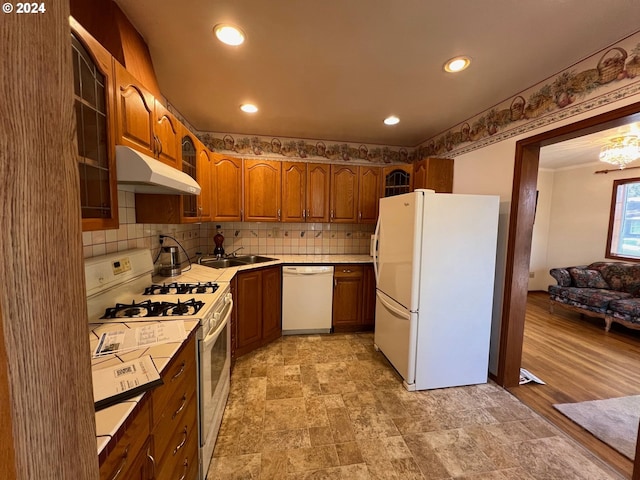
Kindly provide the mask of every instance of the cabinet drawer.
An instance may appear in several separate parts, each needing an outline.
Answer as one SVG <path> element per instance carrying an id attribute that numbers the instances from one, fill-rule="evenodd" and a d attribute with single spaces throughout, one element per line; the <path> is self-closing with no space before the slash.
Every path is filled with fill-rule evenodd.
<path id="1" fill-rule="evenodd" d="M 100 480 L 106 480 L 130 478 L 129 473 L 134 461 L 145 444 L 150 433 L 150 402 L 143 400 L 139 406 L 139 410 L 133 413 L 119 433 L 120 437 L 105 459 L 100 464 Z"/>
<path id="2" fill-rule="evenodd" d="M 197 436 L 190 438 L 187 445 L 183 449 L 182 455 L 176 455 L 174 470 L 166 468 L 156 477 L 156 480 L 198 480 L 199 462 L 198 453 L 199 455 Z"/>
<path id="3" fill-rule="evenodd" d="M 180 465 L 183 465 L 185 459 L 189 458 L 189 453 L 194 446 L 197 449 L 199 443 L 198 434 L 197 415 L 196 417 L 197 403 L 195 396 L 190 402 L 186 413 L 182 421 L 174 431 L 166 434 L 154 433 L 154 441 L 157 463 L 157 480 L 161 480 L 165 478 L 172 478 L 171 473 L 178 470 Z M 160 451 L 162 445 L 166 446 L 164 452 Z"/>
<path id="4" fill-rule="evenodd" d="M 193 391 L 190 396 L 181 393 L 177 395 L 170 400 L 170 408 L 165 409 L 159 421 L 154 430 L 154 443 L 156 458 L 161 460 L 166 456 L 169 450 L 173 450 L 181 441 L 185 427 L 189 430 L 191 425 L 196 423 L 197 417 L 197 400 Z"/>
<path id="5" fill-rule="evenodd" d="M 187 385 L 195 390 L 197 379 L 195 352 L 195 334 L 188 342 L 181 351 L 170 363 L 163 371 L 161 376 L 164 383 L 160 386 L 153 390 L 152 400 L 153 404 L 152 413 L 152 426 L 158 422 L 163 410 L 168 404 L 176 392 L 184 389 L 183 385 Z"/>
<path id="6" fill-rule="evenodd" d="M 335 265 L 334 272 L 334 277 L 344 278 L 355 277 L 361 277 L 363 274 L 363 266 L 359 265 L 343 265 L 337 264 L 339 265 Z"/>

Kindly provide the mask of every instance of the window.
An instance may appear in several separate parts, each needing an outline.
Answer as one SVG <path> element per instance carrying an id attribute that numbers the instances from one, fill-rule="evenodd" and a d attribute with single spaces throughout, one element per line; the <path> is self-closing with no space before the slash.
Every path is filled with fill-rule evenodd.
<path id="1" fill-rule="evenodd" d="M 640 261 L 640 177 L 620 180 L 614 180 L 613 187 L 606 256 L 607 258 Z"/>

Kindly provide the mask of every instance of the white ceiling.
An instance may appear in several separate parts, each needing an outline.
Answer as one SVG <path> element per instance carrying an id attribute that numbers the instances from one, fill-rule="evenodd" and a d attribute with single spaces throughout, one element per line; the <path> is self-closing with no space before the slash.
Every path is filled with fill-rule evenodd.
<path id="1" fill-rule="evenodd" d="M 582 164 L 599 162 L 599 155 L 601 148 L 613 138 L 629 134 L 640 136 L 640 123 L 635 123 L 595 133 L 541 148 L 540 153 L 540 168 L 554 169 L 570 167 Z M 602 162 L 602 169 L 610 169 L 616 167 Z"/>
<path id="2" fill-rule="evenodd" d="M 166 97 L 198 130 L 367 143 L 412 147 L 527 88 L 639 30 L 640 1 L 636 0 L 184 0 L 115 0 L 148 43 L 161 90 Z M 214 40 L 211 27 L 225 21 L 243 27 L 248 39 L 241 47 L 228 47 Z M 446 59 L 463 53 L 473 58 L 471 68 L 456 75 L 443 73 L 442 66 Z M 240 103 L 254 102 L 261 110 L 252 116 L 240 112 Z M 397 126 L 383 126 L 382 119 L 393 113 L 402 119 Z"/>

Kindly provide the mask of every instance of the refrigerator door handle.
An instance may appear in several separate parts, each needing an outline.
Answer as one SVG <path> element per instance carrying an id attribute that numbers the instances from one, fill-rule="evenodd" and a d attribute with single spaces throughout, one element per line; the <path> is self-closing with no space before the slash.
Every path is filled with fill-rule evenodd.
<path id="1" fill-rule="evenodd" d="M 377 286 L 379 282 L 378 254 L 378 237 L 380 229 L 380 217 L 379 215 L 374 233 L 374 243 L 375 247 L 373 249 L 373 259 L 374 273 L 376 284 Z"/>
<path id="2" fill-rule="evenodd" d="M 377 298 L 378 298 L 385 308 L 386 308 L 395 315 L 406 320 L 410 320 L 410 313 L 407 311 L 399 309 L 393 305 L 388 302 L 380 292 L 376 292 Z"/>

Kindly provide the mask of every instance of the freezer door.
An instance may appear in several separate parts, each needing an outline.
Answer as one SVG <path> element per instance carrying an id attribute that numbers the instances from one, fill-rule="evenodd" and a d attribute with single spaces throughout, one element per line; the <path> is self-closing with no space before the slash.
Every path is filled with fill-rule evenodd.
<path id="1" fill-rule="evenodd" d="M 378 289 L 376 300 L 376 312 L 374 342 L 404 379 L 406 384 L 413 384 L 415 380 L 416 329 L 417 314 L 410 312 L 404 307 L 393 300 Z"/>
<path id="2" fill-rule="evenodd" d="M 420 273 L 419 268 L 422 227 L 422 215 L 424 191 L 420 191 L 381 199 L 380 204 L 379 222 L 377 227 L 378 243 L 378 251 L 375 259 L 377 274 L 377 288 L 409 310 L 417 312 Z"/>

